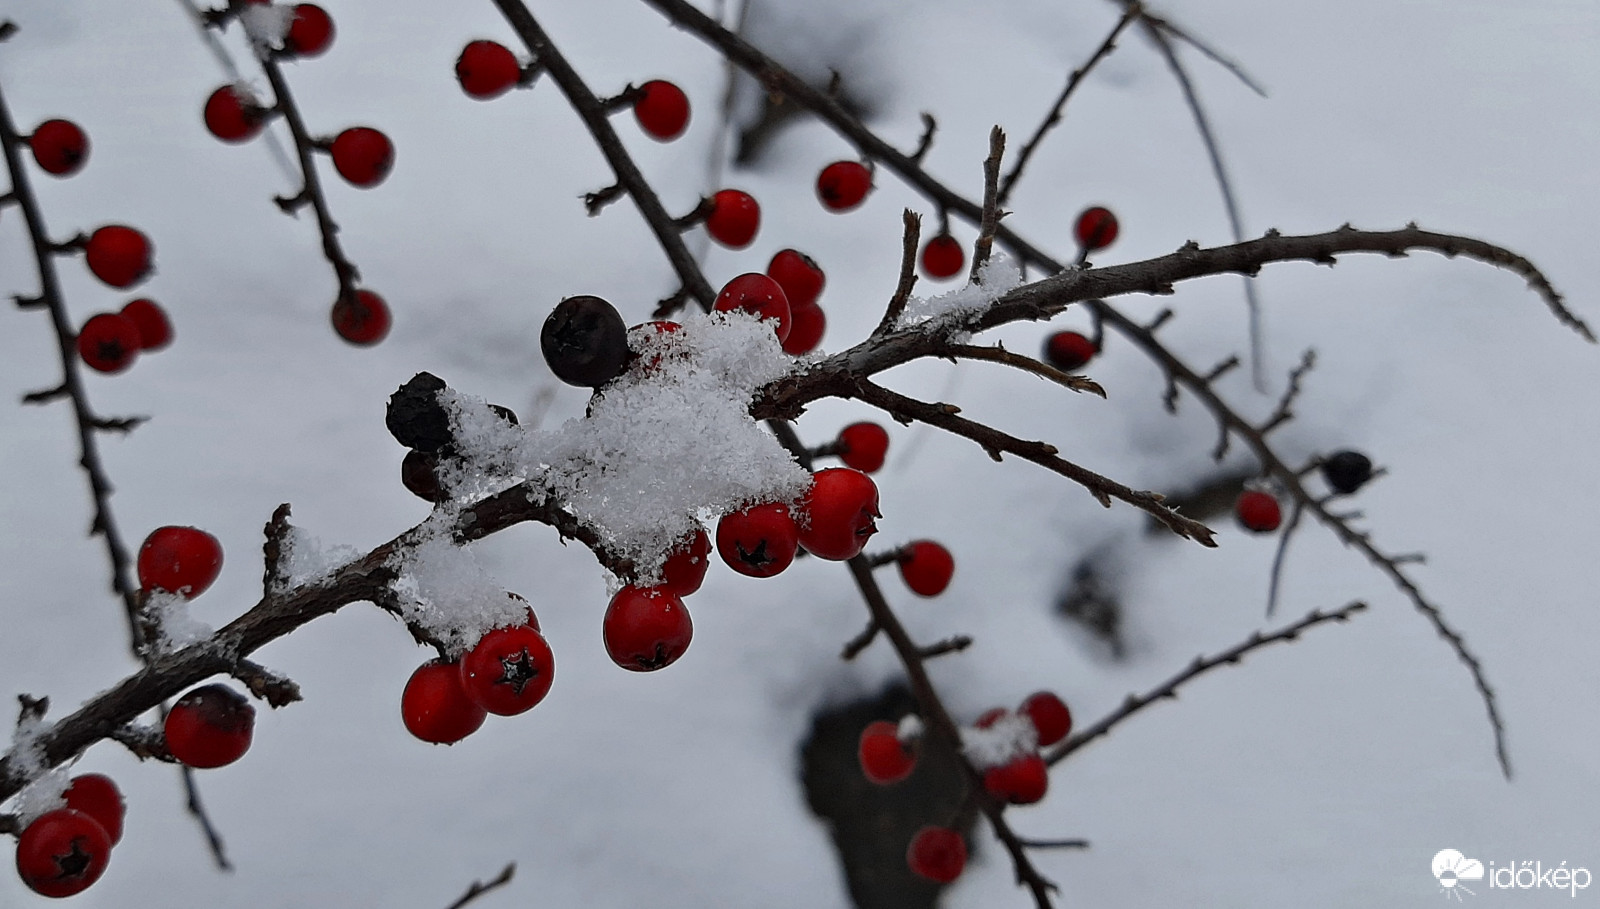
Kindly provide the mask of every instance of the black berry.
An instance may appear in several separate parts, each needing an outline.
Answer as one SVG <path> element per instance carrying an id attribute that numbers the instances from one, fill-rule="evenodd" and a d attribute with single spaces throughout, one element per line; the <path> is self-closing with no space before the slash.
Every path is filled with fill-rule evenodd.
<path id="1" fill-rule="evenodd" d="M 627 329 L 620 315 L 612 305 L 599 297 L 583 295 L 567 298 L 558 304 L 544 323 L 541 333 L 541 349 L 553 373 L 562 381 L 575 386 L 595 388 L 607 383 L 621 372 L 628 356 Z"/>
<path id="2" fill-rule="evenodd" d="M 1372 462 L 1365 454 L 1350 450 L 1343 450 L 1326 457 L 1320 466 L 1324 479 L 1332 490 L 1341 494 L 1350 494 L 1355 492 L 1373 476 Z"/>
<path id="3" fill-rule="evenodd" d="M 447 386 L 443 380 L 427 372 L 421 372 L 399 388 L 390 398 L 386 414 L 386 427 L 402 445 L 417 451 L 428 452 L 438 451 L 452 441 L 449 416 L 437 397 Z"/>

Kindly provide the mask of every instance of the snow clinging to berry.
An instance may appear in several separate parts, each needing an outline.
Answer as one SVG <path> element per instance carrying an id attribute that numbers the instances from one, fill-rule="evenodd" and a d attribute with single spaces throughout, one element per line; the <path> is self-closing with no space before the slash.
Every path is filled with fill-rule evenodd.
<path id="1" fill-rule="evenodd" d="M 262 3 L 251 3 L 244 6 L 240 13 L 240 20 L 249 39 L 258 56 L 266 59 L 274 49 L 281 48 L 295 17 L 296 12 L 293 6 Z"/>
<path id="2" fill-rule="evenodd" d="M 398 552 L 391 565 L 399 575 L 393 586 L 404 618 L 417 624 L 445 644 L 451 654 L 456 655 L 473 645 L 489 630 L 520 624 L 525 618 L 526 602 L 508 594 L 478 563 L 470 547 L 458 545 L 453 539 L 447 521 L 435 521 L 438 532 L 415 545 Z"/>
<path id="3" fill-rule="evenodd" d="M 1003 765 L 1020 756 L 1034 752 L 1038 747 L 1038 734 L 1031 719 L 1025 714 L 1007 712 L 985 728 L 968 727 L 961 729 L 963 755 L 979 770 Z"/>
<path id="4" fill-rule="evenodd" d="M 916 327 L 936 330 L 942 328 L 958 326 L 970 317 L 986 310 L 1001 297 L 1022 284 L 1022 271 L 1016 260 L 997 249 L 979 270 L 977 279 L 961 287 L 930 298 L 911 297 L 895 326 L 901 329 Z"/>
<path id="5" fill-rule="evenodd" d="M 522 430 L 497 417 L 483 403 L 449 391 L 440 396 L 451 411 L 457 449 L 466 464 L 445 470 L 445 484 L 454 493 L 474 473 L 509 479 L 532 479 L 558 503 L 596 530 L 613 552 L 636 563 L 640 584 L 659 580 L 659 569 L 671 550 L 708 520 L 753 503 L 796 500 L 808 486 L 810 476 L 748 412 L 757 389 L 791 372 L 796 362 L 783 351 L 770 325 L 745 312 L 686 315 L 680 330 L 634 332 L 636 358 L 622 375 L 599 391 L 590 403 L 588 415 L 551 430 Z"/>

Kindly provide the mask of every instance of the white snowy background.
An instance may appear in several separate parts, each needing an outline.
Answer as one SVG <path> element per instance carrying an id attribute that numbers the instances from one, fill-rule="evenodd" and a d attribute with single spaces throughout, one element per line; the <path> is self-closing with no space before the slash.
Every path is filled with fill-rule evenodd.
<path id="1" fill-rule="evenodd" d="M 1008 815 L 1025 835 L 1090 838 L 1090 851 L 1038 853 L 1065 906 L 1417 906 L 1441 899 L 1428 860 L 1446 846 L 1496 866 L 1524 860 L 1600 869 L 1600 737 L 1594 445 L 1600 353 L 1557 324 L 1516 276 L 1474 263 L 1424 255 L 1271 266 L 1260 279 L 1275 383 L 1310 344 L 1321 358 L 1282 445 L 1293 455 L 1360 446 L 1391 472 L 1358 498 L 1380 546 L 1429 554 L 1415 574 L 1482 658 L 1507 718 L 1515 779 L 1500 778 L 1482 705 L 1456 658 L 1385 579 L 1316 528 L 1292 547 L 1279 621 L 1364 598 L 1372 611 L 1204 678 L 1054 769 L 1048 799 Z M 98 412 L 154 417 L 130 437 L 102 436 L 118 520 L 133 545 L 159 524 L 197 524 L 221 538 L 228 561 L 194 615 L 219 627 L 259 598 L 261 527 L 278 503 L 324 542 L 368 549 L 423 519 L 428 509 L 398 484 L 401 449 L 382 428 L 387 394 L 420 369 L 529 417 L 552 388 L 545 426 L 582 413 L 585 393 L 553 383 L 536 347 L 539 323 L 561 296 L 595 292 L 638 322 L 675 283 L 629 202 L 588 219 L 577 197 L 610 182 L 608 168 L 550 82 L 483 104 L 461 95 L 450 68 L 467 39 L 516 40 L 489 2 L 327 0 L 339 32 L 327 55 L 285 67 L 313 131 L 373 124 L 394 138 L 398 161 L 387 183 L 363 192 L 324 172 L 346 251 L 396 312 L 393 335 L 374 350 L 346 347 L 326 322 L 334 286 L 310 218 L 285 218 L 269 198 L 292 189 L 261 142 L 226 147 L 203 132 L 198 110 L 224 76 L 175 3 L 2 0 L 22 31 L 0 47 L 0 84 L 22 129 L 54 115 L 78 120 L 94 142 L 88 168 L 68 181 L 32 172 L 53 236 L 122 221 L 154 238 L 158 272 L 140 289 L 170 310 L 177 341 L 120 376 L 87 379 Z M 618 670 L 600 647 L 605 581 L 589 554 L 528 525 L 474 546 L 483 564 L 535 605 L 560 669 L 547 702 L 446 749 L 414 741 L 398 721 L 400 687 L 426 656 L 388 615 L 354 604 L 256 655 L 303 685 L 305 702 L 260 715 L 251 753 L 199 781 L 238 870 L 214 871 L 171 770 L 99 744 L 76 767 L 112 774 L 130 802 L 125 841 L 79 906 L 440 907 L 511 860 L 518 877 L 480 906 L 846 907 L 842 873 L 797 784 L 797 749 L 817 708 L 875 691 L 899 672 L 882 643 L 847 665 L 836 654 L 866 616 L 842 568 L 807 559 L 776 580 L 751 581 L 717 564 L 691 608 L 696 640 L 679 664 L 651 676 Z M 1600 217 L 1600 7 L 1587 0 L 1225 1 L 1158 9 L 1241 60 L 1271 91 L 1266 101 L 1186 51 L 1223 143 L 1251 232 L 1421 225 L 1490 239 L 1531 256 L 1586 319 L 1600 318 L 1595 246 Z M 1220 549 L 1139 538 L 1143 520 L 1024 462 L 993 463 L 969 442 L 892 425 L 879 541 L 936 537 L 957 555 L 957 577 L 944 597 L 917 601 L 886 574 L 892 602 L 923 639 L 968 632 L 978 643 L 933 667 L 948 702 L 966 717 L 1046 687 L 1063 694 L 1082 723 L 1261 626 L 1271 544 L 1218 521 Z M 1117 16 L 1106 2 L 786 2 L 780 52 L 811 71 L 840 67 L 878 104 L 872 126 L 909 149 L 927 109 L 941 121 L 928 168 L 975 198 L 988 126 L 1001 124 L 1017 147 Z M 45 316 L 0 308 L 0 615 L 0 692 L 50 695 L 57 716 L 134 670 L 100 542 L 84 537 L 90 516 L 68 408 L 14 403 L 59 375 Z M 1176 86 L 1153 49 L 1132 34 L 1086 84 L 1017 190 L 1010 225 L 1068 256 L 1071 218 L 1088 203 L 1114 206 L 1124 229 L 1102 264 L 1229 240 L 1219 196 Z M 1060 447 L 1068 458 L 1138 486 L 1175 485 L 1204 473 L 1214 429 L 1192 400 L 1167 417 L 1155 368 L 1115 339 L 1088 371 L 1110 391 L 1105 403 L 985 365 L 924 364 L 890 374 L 891 384 Z M 848 347 L 875 324 L 895 282 L 902 207 L 935 213 L 886 172 L 864 208 L 842 217 L 821 210 L 810 186 L 819 167 L 854 150 L 813 122 L 782 133 L 762 170 L 726 176 L 764 204 L 762 233 L 749 250 L 706 252 L 712 283 L 763 265 L 783 245 L 807 250 L 828 270 L 826 350 Z M 688 135 L 663 146 L 616 122 L 671 211 L 686 210 L 710 184 L 726 70 L 714 54 L 640 2 L 534 3 L 533 12 L 599 94 L 655 76 L 680 81 L 696 105 Z M 1049 612 L 1051 597 L 1084 552 L 1120 538 L 1128 544 L 1129 660 L 1113 664 Z M 1184 284 L 1175 298 L 1126 300 L 1129 313 L 1178 310 L 1162 337 L 1201 369 L 1243 346 L 1245 320 L 1237 277 Z M 1029 906 L 987 834 L 948 906 Z M 0 210 L 0 293 L 34 293 L 35 275 L 16 210 Z M 75 322 L 126 302 L 69 258 L 59 263 Z M 819 404 L 798 425 L 811 444 L 870 411 Z M 1479 889 L 1478 901 L 1532 906 L 1567 896 Z M 44 905 L 9 873 L 0 875 L 0 906 Z M 994 335 L 1031 350 L 1050 328 L 1021 324 Z M 1271 408 L 1239 375 L 1225 390 L 1248 411 Z"/>

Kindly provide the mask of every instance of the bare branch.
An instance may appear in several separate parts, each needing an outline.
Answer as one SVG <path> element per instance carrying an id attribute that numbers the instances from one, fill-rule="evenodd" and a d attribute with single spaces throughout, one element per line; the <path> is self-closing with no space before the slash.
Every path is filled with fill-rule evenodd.
<path id="1" fill-rule="evenodd" d="M 1093 380 L 1085 376 L 1065 372 L 1035 359 L 1009 351 L 998 345 L 991 347 L 968 345 L 952 345 L 947 352 L 951 357 L 1000 363 L 1041 377 L 1076 392 L 1094 394 L 1104 399 L 1107 395 L 1103 387 Z"/>
<path id="2" fill-rule="evenodd" d="M 1000 165 L 1005 146 L 1005 133 L 996 125 L 991 129 L 989 141 L 989 153 L 983 164 L 985 192 L 982 213 L 979 223 L 979 235 L 975 242 L 970 274 L 971 280 L 976 281 L 983 265 L 987 263 L 990 256 L 996 230 L 1003 215 L 998 198 L 998 186 Z"/>
<path id="3" fill-rule="evenodd" d="M 464 894 L 445 909 L 460 909 L 483 894 L 508 884 L 512 880 L 516 866 L 513 862 L 507 864 L 502 870 L 497 877 L 485 883 L 474 881 Z"/>
<path id="4" fill-rule="evenodd" d="M 884 315 L 874 332 L 875 336 L 887 333 L 901 317 L 917 280 L 915 265 L 919 242 L 921 217 L 907 208 L 903 213 L 904 228 L 901 269 L 897 288 L 887 307 Z"/>

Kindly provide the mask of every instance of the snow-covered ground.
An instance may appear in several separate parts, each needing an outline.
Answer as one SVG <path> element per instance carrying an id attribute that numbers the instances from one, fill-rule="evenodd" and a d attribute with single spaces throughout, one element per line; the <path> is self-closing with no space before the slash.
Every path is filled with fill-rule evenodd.
<path id="1" fill-rule="evenodd" d="M 1370 612 L 1207 676 L 1056 768 L 1047 800 L 1009 815 L 1026 835 L 1090 838 L 1092 850 L 1038 855 L 1066 905 L 1414 906 L 1442 898 L 1428 862 L 1447 846 L 1496 867 L 1522 861 L 1600 869 L 1600 626 L 1594 541 L 1597 356 L 1508 272 L 1424 254 L 1269 267 L 1259 281 L 1275 381 L 1313 344 L 1319 361 L 1282 443 L 1292 455 L 1359 446 L 1390 471 L 1356 500 L 1380 545 L 1429 555 L 1415 573 L 1481 657 L 1506 714 L 1515 779 L 1500 778 L 1483 709 L 1462 666 L 1385 579 L 1318 529 L 1304 531 L 1292 547 L 1279 621 L 1362 598 Z M 544 426 L 582 414 L 585 394 L 553 382 L 537 348 L 538 325 L 562 296 L 598 293 L 638 322 L 676 285 L 628 201 L 588 219 L 578 197 L 611 182 L 604 162 L 549 82 L 486 104 L 462 96 L 450 68 L 467 39 L 515 40 L 490 3 L 327 0 L 340 31 L 329 53 L 286 68 L 312 130 L 382 127 L 398 146 L 394 174 L 372 191 L 326 179 L 347 252 L 396 312 L 393 335 L 373 350 L 347 347 L 327 327 L 333 282 L 310 220 L 283 217 L 269 197 L 293 189 L 262 142 L 226 147 L 204 133 L 198 110 L 223 75 L 176 5 L 9 0 L 0 11 L 23 29 L 0 48 L 0 85 L 21 128 L 58 115 L 80 121 L 94 142 L 89 167 L 69 181 L 33 175 L 55 236 L 116 221 L 140 226 L 155 240 L 158 272 L 141 289 L 169 308 L 177 341 L 119 376 L 87 379 L 98 411 L 154 417 L 130 437 L 102 436 L 118 520 L 133 543 L 159 524 L 197 524 L 221 538 L 228 562 L 194 616 L 218 627 L 259 598 L 261 527 L 281 501 L 324 543 L 370 549 L 428 514 L 398 483 L 400 450 L 382 426 L 386 396 L 420 369 L 531 418 L 552 391 Z M 849 665 L 836 658 L 865 615 L 842 568 L 805 559 L 777 580 L 753 581 L 718 566 L 693 598 L 694 647 L 668 671 L 640 676 L 614 667 L 600 644 L 606 582 L 589 554 L 529 525 L 476 545 L 481 563 L 536 607 L 560 668 L 548 701 L 446 749 L 416 742 L 398 721 L 400 687 L 426 655 L 388 615 L 358 604 L 269 646 L 257 658 L 301 683 L 306 702 L 260 715 L 253 750 L 237 764 L 199 777 L 238 870 L 216 873 L 183 806 L 175 772 L 100 744 L 77 767 L 114 775 L 130 802 L 126 839 L 81 905 L 437 907 L 513 860 L 518 878 L 480 906 L 847 906 L 841 874 L 796 782 L 797 747 L 816 708 L 874 691 L 898 671 L 882 643 Z M 1238 184 L 1248 232 L 1421 225 L 1493 240 L 1532 257 L 1586 319 L 1600 318 L 1594 248 L 1600 197 L 1600 8 L 1584 0 L 1222 3 L 1161 10 L 1241 61 L 1271 92 L 1266 100 L 1187 52 Z M 1220 549 L 1142 538 L 1142 515 L 1103 508 L 1061 478 L 929 430 L 892 425 L 879 540 L 941 539 L 959 561 L 949 593 L 924 602 L 885 579 L 904 620 L 924 639 L 971 633 L 975 647 L 934 664 L 935 682 L 964 717 L 1051 687 L 1086 721 L 1261 626 L 1271 544 L 1218 521 Z M 784 4 L 782 51 L 820 71 L 838 66 L 874 104 L 873 127 L 909 149 L 925 109 L 940 118 L 929 170 L 975 198 L 990 125 L 1021 141 L 1117 17 L 1106 2 L 815 2 Z M 0 692 L 50 695 L 58 716 L 134 669 L 89 512 L 67 407 L 0 406 Z M 1228 240 L 1227 221 L 1183 101 L 1157 53 L 1131 35 L 1084 87 L 1018 188 L 1009 225 L 1067 256 L 1072 217 L 1088 203 L 1113 205 L 1124 227 L 1103 265 Z M 1134 486 L 1176 486 L 1205 472 L 1214 429 L 1191 399 L 1167 417 L 1157 370 L 1115 341 L 1089 369 L 1111 399 L 1077 396 L 983 364 L 920 364 L 888 374 L 892 387 L 945 401 Z M 764 204 L 762 233 L 747 251 L 706 250 L 712 282 L 761 267 L 783 245 L 805 249 L 828 269 L 826 350 L 848 347 L 874 326 L 895 283 L 902 207 L 937 214 L 888 174 L 860 211 L 834 216 L 815 203 L 813 174 L 854 150 L 821 124 L 783 131 L 760 170 L 726 173 Z M 618 116 L 619 129 L 673 212 L 708 191 L 726 70 L 710 51 L 637 0 L 534 4 L 533 12 L 598 93 L 656 76 L 680 81 L 697 107 L 688 135 L 662 146 Z M 1112 664 L 1048 611 L 1051 597 L 1084 552 L 1120 539 L 1127 550 L 1130 657 Z M 1182 285 L 1174 298 L 1126 300 L 1128 312 L 1178 311 L 1162 337 L 1201 369 L 1242 347 L 1246 322 L 1237 278 Z M 0 308 L 0 398 L 11 402 L 58 379 L 46 318 Z M 1028 906 L 1002 856 L 986 842 L 949 906 Z M 33 293 L 36 279 L 15 210 L 0 210 L 0 293 Z M 124 303 L 71 259 L 59 263 L 75 319 Z M 870 412 L 856 403 L 817 404 L 798 426 L 813 445 Z M 1498 892 L 1482 884 L 1470 900 L 1531 906 L 1567 895 Z M 0 906 L 42 904 L 11 875 L 0 873 Z M 1253 414 L 1271 410 L 1238 374 L 1225 391 Z M 994 336 L 1031 351 L 1049 329 L 1022 324 Z"/>

